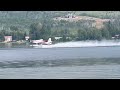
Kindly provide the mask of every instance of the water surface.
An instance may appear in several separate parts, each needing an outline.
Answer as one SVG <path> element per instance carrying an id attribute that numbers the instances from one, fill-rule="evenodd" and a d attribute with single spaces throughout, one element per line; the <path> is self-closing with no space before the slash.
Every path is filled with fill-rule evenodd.
<path id="1" fill-rule="evenodd" d="M 20 78 L 27 79 L 31 78 L 36 79 L 46 79 L 50 78 L 54 79 L 59 78 L 57 79 L 66 78 L 78 79 L 89 78 L 95 79 L 98 78 L 98 79 L 105 78 L 120 78 L 120 47 L 88 47 L 64 48 L 35 48 L 27 47 L 23 45 L 18 47 L 17 46 L 13 48 L 9 47 L 0 48 L 0 77 L 1 79 L 10 78 L 14 79 L 15 78 Z"/>

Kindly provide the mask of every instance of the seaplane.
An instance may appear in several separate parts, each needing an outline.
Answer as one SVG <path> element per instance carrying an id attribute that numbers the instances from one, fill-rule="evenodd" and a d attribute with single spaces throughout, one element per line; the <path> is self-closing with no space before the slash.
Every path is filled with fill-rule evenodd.
<path id="1" fill-rule="evenodd" d="M 50 37 L 48 40 L 44 40 L 42 39 L 38 40 L 34 40 L 30 41 L 32 42 L 32 45 L 29 45 L 36 48 L 42 48 L 46 47 L 46 48 L 51 46 L 52 45 L 52 41 Z"/>

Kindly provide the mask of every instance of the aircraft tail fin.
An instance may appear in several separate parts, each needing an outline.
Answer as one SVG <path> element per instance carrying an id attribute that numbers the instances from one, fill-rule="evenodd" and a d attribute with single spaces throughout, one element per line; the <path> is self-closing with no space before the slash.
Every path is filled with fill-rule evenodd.
<path id="1" fill-rule="evenodd" d="M 50 37 L 48 40 L 49 43 L 52 43 L 52 41 Z"/>

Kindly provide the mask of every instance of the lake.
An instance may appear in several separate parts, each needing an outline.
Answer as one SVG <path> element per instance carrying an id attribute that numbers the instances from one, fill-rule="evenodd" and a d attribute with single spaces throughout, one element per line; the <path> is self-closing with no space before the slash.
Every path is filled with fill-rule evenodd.
<path id="1" fill-rule="evenodd" d="M 111 47 L 73 47 L 75 48 L 70 47 L 66 48 L 67 47 L 61 48 L 32 48 L 27 44 L 23 44 L 25 45 L 18 45 L 18 47 L 14 46 L 14 49 L 12 46 L 12 48 L 7 46 L 1 45 L 0 52 L 0 79 L 46 79 L 107 79 L 112 78 L 112 79 L 116 78 L 119 79 L 120 77 L 120 48 L 119 46 L 115 47 L 109 46 Z"/>

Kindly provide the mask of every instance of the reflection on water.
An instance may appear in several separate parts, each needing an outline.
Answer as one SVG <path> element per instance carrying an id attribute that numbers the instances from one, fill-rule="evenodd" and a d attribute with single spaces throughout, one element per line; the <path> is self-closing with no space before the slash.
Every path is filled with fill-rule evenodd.
<path id="1" fill-rule="evenodd" d="M 30 44 L 28 42 L 24 43 L 16 43 L 12 42 L 14 43 L 0 43 L 0 48 L 30 48 Z"/>
<path id="2" fill-rule="evenodd" d="M 111 64 L 115 65 L 113 64 L 118 65 L 120 64 L 120 58 L 98 58 L 100 59 L 96 58 L 88 58 L 86 59 L 78 59 L 64 60 L 47 60 L 33 61 L 10 61 L 0 62 L 0 68 L 17 68 L 32 67 L 44 67 L 42 66 L 47 67 L 57 67 L 72 66 L 84 66 L 99 65 L 113 65 Z"/>
<path id="3" fill-rule="evenodd" d="M 10 48 L 12 47 L 12 43 L 5 43 L 5 47 Z"/>

